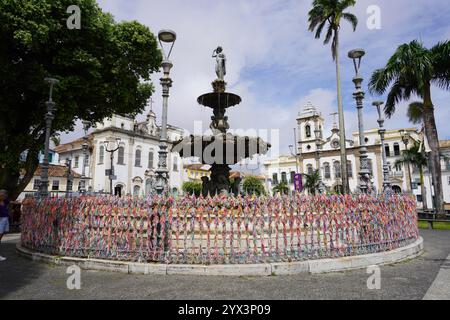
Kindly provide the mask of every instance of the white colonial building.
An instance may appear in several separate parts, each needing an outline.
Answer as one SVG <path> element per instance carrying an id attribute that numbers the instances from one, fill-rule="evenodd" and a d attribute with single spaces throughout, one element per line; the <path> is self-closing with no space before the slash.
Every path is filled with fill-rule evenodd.
<path id="1" fill-rule="evenodd" d="M 97 192 L 110 193 L 110 182 L 107 170 L 111 169 L 111 153 L 107 150 L 118 149 L 113 154 L 114 177 L 113 184 L 113 193 L 117 195 L 129 195 L 144 196 L 148 194 L 155 178 L 155 174 L 158 164 L 158 159 L 160 128 L 156 123 L 156 114 L 150 110 L 145 121 L 137 122 L 134 118 L 115 115 L 95 125 L 93 132 L 88 135 L 88 155 L 84 160 L 83 145 L 83 138 L 59 146 L 55 149 L 62 163 L 71 158 L 72 169 L 79 174 L 83 174 L 83 164 L 85 164 L 85 176 L 89 178 L 87 182 L 88 189 Z M 170 176 L 170 190 L 176 194 L 180 191 L 183 179 L 183 163 L 178 153 L 168 153 L 168 165 Z M 173 142 L 183 137 L 184 129 L 169 125 L 168 134 L 169 152 L 171 149 Z"/>
<path id="2" fill-rule="evenodd" d="M 308 103 L 298 115 L 297 122 L 298 157 L 290 156 L 283 156 L 263 163 L 266 177 L 266 189 L 271 190 L 281 182 L 288 183 L 292 192 L 294 188 L 294 176 L 296 172 L 309 174 L 315 170 L 320 169 L 322 179 L 328 191 L 333 193 L 342 189 L 339 129 L 335 123 L 330 133 L 324 133 L 324 119 L 312 104 Z M 394 190 L 400 192 L 413 192 L 417 197 L 420 204 L 420 187 L 417 182 L 419 176 L 411 164 L 410 168 L 412 185 L 411 191 L 406 165 L 395 165 L 396 161 L 402 158 L 402 152 L 406 147 L 402 139 L 402 133 L 407 132 L 410 138 L 409 147 L 416 141 L 420 142 L 422 138 L 417 129 L 412 128 L 397 130 L 387 130 L 386 135 L 385 148 L 388 160 L 390 179 Z M 365 131 L 365 136 L 372 181 L 375 190 L 382 190 L 383 179 L 382 164 L 382 147 L 378 128 Z M 359 157 L 359 138 L 358 133 L 353 133 L 353 140 L 346 140 L 347 158 L 347 165 L 351 191 L 356 191 L 358 187 Z M 450 192 L 448 186 L 450 182 L 448 174 L 444 174 L 443 180 L 445 187 L 445 202 L 450 203 Z M 443 170 L 448 173 L 450 166 L 450 165 L 443 163 Z M 425 187 L 430 191 L 430 185 L 426 180 Z M 428 191 L 429 205 L 431 202 L 431 192 Z M 317 144 L 321 146 L 318 153 Z"/>

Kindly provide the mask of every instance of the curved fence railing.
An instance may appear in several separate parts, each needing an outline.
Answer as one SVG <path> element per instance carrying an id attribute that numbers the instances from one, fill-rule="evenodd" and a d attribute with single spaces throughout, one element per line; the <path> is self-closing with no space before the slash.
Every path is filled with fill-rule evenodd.
<path id="1" fill-rule="evenodd" d="M 84 197 L 69 199 L 28 200 L 23 209 L 21 246 L 44 253 L 65 256 L 139 262 L 157 262 L 181 264 L 198 264 L 259 263 L 340 257 L 388 251 L 410 244 L 419 238 L 415 199 L 408 196 L 373 197 L 365 195 L 329 196 L 308 196 L 299 195 L 280 197 L 230 197 L 198 198 L 192 197 L 168 198 L 158 197 L 145 199 L 104 197 Z"/>

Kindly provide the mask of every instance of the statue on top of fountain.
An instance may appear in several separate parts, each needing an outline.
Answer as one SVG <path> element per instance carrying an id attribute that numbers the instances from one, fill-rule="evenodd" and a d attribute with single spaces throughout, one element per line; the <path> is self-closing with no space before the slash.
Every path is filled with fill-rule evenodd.
<path id="1" fill-rule="evenodd" d="M 212 57 L 217 59 L 216 60 L 216 73 L 219 81 L 224 81 L 224 77 L 226 74 L 226 57 L 221 46 L 217 46 L 219 47 L 213 51 L 213 53 Z"/>

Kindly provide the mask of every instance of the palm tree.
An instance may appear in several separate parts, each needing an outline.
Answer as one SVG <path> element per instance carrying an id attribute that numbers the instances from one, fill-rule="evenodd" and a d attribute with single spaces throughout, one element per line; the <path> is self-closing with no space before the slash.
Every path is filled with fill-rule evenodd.
<path id="1" fill-rule="evenodd" d="M 423 116 L 424 106 L 422 102 L 414 102 L 408 105 L 407 116 L 410 122 L 416 125 L 418 124 L 422 124 L 423 126 Z"/>
<path id="2" fill-rule="evenodd" d="M 305 174 L 306 178 L 305 187 L 311 195 L 315 195 L 319 188 L 320 178 L 320 174 L 319 170 L 315 170 L 313 173 L 309 174 Z"/>
<path id="3" fill-rule="evenodd" d="M 336 65 L 337 91 L 339 119 L 340 138 L 341 166 L 342 178 L 344 193 L 350 193 L 347 166 L 345 125 L 342 96 L 340 68 L 339 41 L 339 35 L 341 20 L 344 19 L 350 23 L 355 31 L 358 23 L 357 17 L 350 13 L 343 11 L 356 4 L 356 0 L 314 0 L 312 5 L 313 7 L 309 13 L 309 31 L 315 32 L 315 38 L 319 40 L 325 27 L 327 26 L 327 32 L 324 40 L 324 44 L 328 44 L 332 38 L 331 50 L 332 52 L 332 57 Z"/>
<path id="4" fill-rule="evenodd" d="M 423 209 L 428 209 L 426 196 L 427 198 L 424 179 L 424 169 L 427 165 L 428 161 L 427 157 L 423 154 L 421 148 L 421 143 L 415 142 L 413 146 L 409 149 L 403 151 L 402 158 L 396 161 L 394 165 L 404 165 L 406 166 L 411 164 L 417 167 L 419 171 L 421 188 L 421 193 L 423 200 Z"/>
<path id="5" fill-rule="evenodd" d="M 289 188 L 287 184 L 288 183 L 282 182 L 273 188 L 273 192 L 275 193 L 288 194 L 289 192 Z"/>
<path id="6" fill-rule="evenodd" d="M 434 113 L 434 106 L 432 101 L 431 86 L 434 85 L 445 90 L 450 90 L 450 41 L 441 42 L 430 49 L 426 48 L 420 41 L 415 40 L 409 43 L 399 46 L 395 53 L 388 61 L 385 67 L 377 70 L 373 73 L 369 85 L 369 89 L 372 93 L 376 93 L 383 96 L 388 90 L 388 96 L 385 108 L 386 115 L 390 117 L 395 113 L 396 107 L 402 100 L 408 101 L 413 96 L 417 96 L 423 99 L 423 121 L 426 135 L 428 139 L 431 150 L 429 160 L 435 191 L 435 207 L 440 215 L 444 213 L 442 180 L 440 160 L 439 140 Z"/>

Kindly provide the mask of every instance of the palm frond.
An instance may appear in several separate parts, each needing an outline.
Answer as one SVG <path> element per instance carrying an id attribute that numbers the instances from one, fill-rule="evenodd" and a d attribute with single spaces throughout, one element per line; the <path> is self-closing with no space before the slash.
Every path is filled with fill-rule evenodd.
<path id="1" fill-rule="evenodd" d="M 424 106 L 423 102 L 414 102 L 408 105 L 407 116 L 410 122 L 417 125 L 423 123 L 423 116 Z"/>
<path id="2" fill-rule="evenodd" d="M 358 19 L 354 14 L 348 13 L 343 13 L 342 17 L 352 25 L 353 31 L 357 31 L 356 30 L 358 23 Z"/>

